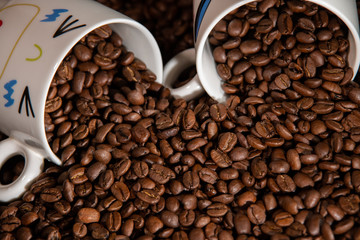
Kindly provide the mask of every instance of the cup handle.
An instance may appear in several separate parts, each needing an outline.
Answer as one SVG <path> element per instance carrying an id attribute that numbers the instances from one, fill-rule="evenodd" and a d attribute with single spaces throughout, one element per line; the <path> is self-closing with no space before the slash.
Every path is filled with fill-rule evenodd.
<path id="1" fill-rule="evenodd" d="M 19 197 L 26 191 L 28 186 L 35 178 L 41 174 L 43 168 L 43 164 L 44 160 L 42 156 L 24 145 L 24 144 L 15 139 L 11 137 L 0 142 L 0 169 L 6 161 L 13 156 L 18 155 L 23 155 L 25 159 L 24 169 L 18 178 L 13 182 L 7 185 L 2 185 L 0 182 L 0 202 L 7 202 L 15 199 Z"/>
<path id="2" fill-rule="evenodd" d="M 200 96 L 205 92 L 204 88 L 203 88 L 198 75 L 195 75 L 192 80 L 182 86 L 177 88 L 173 88 L 172 86 L 182 72 L 187 68 L 193 65 L 196 65 L 196 54 L 194 48 L 190 48 L 181 52 L 175 56 L 165 65 L 164 70 L 164 78 L 163 85 L 168 88 L 169 88 L 172 94 L 176 98 L 182 98 L 186 100 L 186 101 L 191 100 Z"/>

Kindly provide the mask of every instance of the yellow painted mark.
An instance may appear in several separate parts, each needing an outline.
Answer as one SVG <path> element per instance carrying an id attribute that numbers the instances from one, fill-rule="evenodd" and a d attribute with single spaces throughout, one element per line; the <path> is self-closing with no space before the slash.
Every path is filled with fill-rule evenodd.
<path id="1" fill-rule="evenodd" d="M 26 61 L 36 61 L 41 58 L 42 54 L 42 50 L 41 47 L 36 44 L 33 45 L 39 50 L 39 56 L 35 58 L 26 58 Z"/>

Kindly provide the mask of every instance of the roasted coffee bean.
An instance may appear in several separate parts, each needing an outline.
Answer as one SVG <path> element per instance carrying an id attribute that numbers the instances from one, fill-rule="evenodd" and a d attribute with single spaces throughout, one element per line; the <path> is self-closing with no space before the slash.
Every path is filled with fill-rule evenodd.
<path id="1" fill-rule="evenodd" d="M 162 166 L 158 164 L 155 164 L 150 168 L 149 173 L 149 177 L 156 182 L 161 184 L 165 184 L 166 183 L 171 179 L 175 178 L 175 173 L 170 169 L 166 167 Z"/>
<path id="2" fill-rule="evenodd" d="M 216 173 L 212 170 L 208 168 L 202 168 L 199 173 L 199 177 L 201 180 L 210 184 L 215 184 L 217 181 L 218 177 Z"/>
<path id="3" fill-rule="evenodd" d="M 353 88 L 349 91 L 348 96 L 350 99 L 352 101 L 357 104 L 360 104 L 360 100 L 359 96 L 360 90 L 359 88 Z"/>
<path id="4" fill-rule="evenodd" d="M 74 235 L 77 237 L 81 238 L 86 236 L 87 232 L 87 228 L 85 224 L 80 222 L 74 224 L 72 230 Z"/>
<path id="5" fill-rule="evenodd" d="M 127 186 L 122 182 L 115 182 L 111 187 L 111 191 L 116 198 L 120 201 L 125 202 L 129 199 L 130 195 L 130 192 Z"/>
<path id="6" fill-rule="evenodd" d="M 189 189 L 194 189 L 198 187 L 200 183 L 200 179 L 197 173 L 196 172 L 192 172 L 188 171 L 184 173 L 182 181 L 185 187 Z"/>
<path id="7" fill-rule="evenodd" d="M 214 120 L 219 122 L 225 120 L 226 116 L 226 107 L 222 104 L 215 104 L 210 107 L 210 114 L 211 116 Z"/>
<path id="8" fill-rule="evenodd" d="M 227 132 L 219 136 L 219 142 L 218 146 L 219 144 L 218 148 L 224 152 L 229 152 L 233 149 L 237 142 L 237 138 L 235 134 L 230 132 Z"/>
<path id="9" fill-rule="evenodd" d="M 339 68 L 335 68 L 331 69 L 326 69 L 322 71 L 321 76 L 324 79 L 333 82 L 338 82 L 342 80 L 344 78 L 345 74 L 343 69 Z"/>
<path id="10" fill-rule="evenodd" d="M 96 209 L 90 208 L 81 208 L 78 213 L 77 216 L 80 221 L 86 224 L 90 223 L 97 222 L 100 220 L 100 214 Z"/>
<path id="11" fill-rule="evenodd" d="M 283 35 L 287 35 L 291 33 L 293 29 L 293 22 L 290 16 L 286 13 L 281 13 L 283 14 L 280 14 L 277 22 L 279 30 Z"/>
<path id="12" fill-rule="evenodd" d="M 226 59 L 227 59 L 225 48 L 221 46 L 218 47 L 213 50 L 213 54 L 215 61 L 219 62 L 220 63 L 226 63 Z"/>
<path id="13" fill-rule="evenodd" d="M 285 227 L 289 226 L 294 222 L 294 218 L 292 217 L 290 213 L 286 212 L 278 212 L 274 217 L 274 221 L 277 226 L 281 227 Z"/>
<path id="14" fill-rule="evenodd" d="M 290 79 L 289 78 L 286 74 L 281 74 L 275 78 L 275 82 L 276 86 L 282 90 L 284 90 L 290 87 L 291 83 Z"/>
<path id="15" fill-rule="evenodd" d="M 161 214 L 160 219 L 161 219 L 165 226 L 173 228 L 177 228 L 179 225 L 179 219 L 177 214 L 176 216 L 176 214 L 166 210 L 164 210 Z"/>
<path id="16" fill-rule="evenodd" d="M 246 40 L 248 41 L 243 41 L 240 45 L 240 49 L 243 54 L 246 55 L 254 54 L 260 51 L 261 47 L 261 42 L 257 40 Z"/>
<path id="17" fill-rule="evenodd" d="M 222 80 L 230 80 L 232 76 L 231 71 L 231 70 L 227 65 L 223 64 L 219 64 L 218 66 L 217 64 L 217 73 L 218 73 Z"/>
<path id="18" fill-rule="evenodd" d="M 251 163 L 251 171 L 253 176 L 258 179 L 264 178 L 266 176 L 268 169 L 265 162 L 259 159 L 254 159 Z"/>
<path id="19" fill-rule="evenodd" d="M 216 150 L 212 150 L 210 154 L 211 154 L 211 158 L 216 164 L 217 165 L 222 168 L 225 168 L 230 166 L 232 162 L 227 154 L 218 149 Z"/>
<path id="20" fill-rule="evenodd" d="M 61 199 L 62 198 L 62 194 L 60 190 L 61 189 L 55 188 L 46 188 L 41 192 L 40 197 L 44 202 L 55 202 Z"/>
<path id="21" fill-rule="evenodd" d="M 237 202 L 239 206 L 243 206 L 249 203 L 254 203 L 256 202 L 256 198 L 255 194 L 251 191 L 248 191 L 243 193 L 238 197 Z"/>
<path id="22" fill-rule="evenodd" d="M 162 229 L 164 225 L 163 223 L 158 217 L 154 216 L 149 216 L 146 221 L 145 224 L 146 228 L 153 234 L 157 232 L 161 229 Z"/>
<path id="23" fill-rule="evenodd" d="M 247 209 L 247 215 L 250 221 L 254 224 L 262 224 L 265 222 L 266 218 L 265 208 L 262 206 L 258 204 L 251 204 Z"/>
<path id="24" fill-rule="evenodd" d="M 88 179 L 85 173 L 85 170 L 87 170 L 83 167 L 78 167 L 80 168 L 71 169 L 73 170 L 69 171 L 69 178 L 73 184 L 81 184 L 87 181 Z"/>
<path id="25" fill-rule="evenodd" d="M 51 99 L 47 101 L 46 100 L 45 111 L 47 113 L 51 113 L 57 111 L 62 105 L 62 99 L 60 97 L 56 97 Z"/>
<path id="26" fill-rule="evenodd" d="M 90 60 L 92 56 L 92 53 L 90 49 L 86 46 L 82 44 L 77 44 L 74 48 L 74 53 L 77 59 L 81 61 L 85 62 Z"/>
<path id="27" fill-rule="evenodd" d="M 276 132 L 275 129 L 275 128 L 270 121 L 266 120 L 262 120 L 264 121 L 258 122 L 256 123 L 255 127 L 258 133 L 264 138 L 270 138 L 274 136 Z"/>
<path id="28" fill-rule="evenodd" d="M 293 180 L 287 175 L 278 175 L 276 178 L 276 182 L 282 191 L 287 192 L 294 192 L 296 190 L 296 186 Z"/>

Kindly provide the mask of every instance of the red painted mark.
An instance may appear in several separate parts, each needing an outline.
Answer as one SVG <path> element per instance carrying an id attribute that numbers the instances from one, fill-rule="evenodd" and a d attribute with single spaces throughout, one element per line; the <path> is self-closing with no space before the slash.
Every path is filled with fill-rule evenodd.
<path id="1" fill-rule="evenodd" d="M 4 21 L 0 20 L 0 28 L 2 26 L 3 22 Z"/>

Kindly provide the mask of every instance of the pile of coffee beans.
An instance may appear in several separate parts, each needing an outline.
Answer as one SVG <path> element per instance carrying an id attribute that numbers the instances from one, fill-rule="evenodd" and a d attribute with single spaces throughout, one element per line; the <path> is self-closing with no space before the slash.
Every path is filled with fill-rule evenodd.
<path id="1" fill-rule="evenodd" d="M 46 131 L 50 146 L 63 162 L 62 167 L 47 163 L 44 172 L 20 199 L 0 206 L 0 239 L 173 239 L 203 240 L 208 239 L 232 240 L 253 239 L 360 239 L 360 136 L 360 85 L 343 79 L 352 71 L 347 66 L 346 56 L 348 49 L 334 54 L 343 58 L 345 66 L 335 67 L 327 55 L 323 54 L 324 65 L 316 67 L 315 77 L 307 77 L 307 71 L 297 80 L 288 72 L 287 67 L 275 65 L 276 58 L 263 66 L 250 66 L 246 71 L 254 70 L 256 77 L 253 83 L 244 75 L 241 84 L 233 84 L 238 90 L 229 93 L 228 101 L 224 104 L 218 103 L 206 96 L 187 102 L 182 99 L 173 99 L 169 90 L 155 82 L 156 76 L 122 44 L 121 37 L 112 32 L 107 25 L 85 36 L 71 51 L 60 66 L 49 90 L 45 118 Z M 262 6 L 274 2 L 265 0 L 247 6 L 250 16 L 277 10 L 293 16 L 301 13 L 293 11 L 304 1 L 278 1 L 262 13 Z M 323 78 L 325 69 L 341 69 L 344 75 L 341 79 L 333 77 Z M 303 68 L 302 62 L 310 53 L 301 53 L 293 63 Z M 264 70 L 270 65 L 281 69 L 267 76 Z M 345 33 L 334 38 L 347 41 Z M 254 29 L 249 26 L 249 40 L 255 36 L 250 34 Z M 311 19 L 323 10 L 319 8 Z M 266 49 L 257 54 L 267 54 Z M 334 17 L 327 13 L 330 21 Z M 282 48 L 281 53 L 289 51 Z"/>

